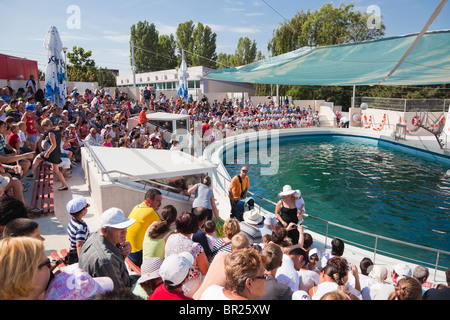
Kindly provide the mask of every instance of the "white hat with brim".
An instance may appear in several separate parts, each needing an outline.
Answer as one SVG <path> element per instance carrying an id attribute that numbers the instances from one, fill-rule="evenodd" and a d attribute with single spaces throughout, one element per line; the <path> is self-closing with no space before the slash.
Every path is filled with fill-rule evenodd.
<path id="1" fill-rule="evenodd" d="M 256 224 L 260 223 L 263 219 L 263 217 L 259 214 L 258 209 L 254 209 L 244 212 L 243 219 L 246 222 L 252 224 Z"/>
<path id="2" fill-rule="evenodd" d="M 296 194 L 296 190 L 293 190 L 290 185 L 286 185 L 283 187 L 283 191 L 278 194 L 279 197 L 281 197 L 294 194 L 295 192 Z"/>
<path id="3" fill-rule="evenodd" d="M 299 190 L 295 190 L 295 192 L 294 197 L 298 198 L 301 197 L 301 191 Z"/>
<path id="4" fill-rule="evenodd" d="M 104 212 L 103 213 L 100 218 L 100 226 L 103 227 L 110 227 L 118 229 L 125 229 L 129 227 L 135 223 L 137 221 L 134 219 L 129 219 L 124 217 L 124 214 L 122 210 L 114 207 L 109 209 Z"/>
<path id="5" fill-rule="evenodd" d="M 163 261 L 158 257 L 150 257 L 146 259 L 142 262 L 141 269 L 141 276 L 136 282 L 140 284 L 149 280 L 159 278 L 161 277 L 159 271 Z"/>
<path id="6" fill-rule="evenodd" d="M 89 205 L 84 197 L 75 197 L 67 203 L 66 208 L 70 215 L 71 214 L 77 213 L 79 212 L 85 208 L 89 207 Z"/>

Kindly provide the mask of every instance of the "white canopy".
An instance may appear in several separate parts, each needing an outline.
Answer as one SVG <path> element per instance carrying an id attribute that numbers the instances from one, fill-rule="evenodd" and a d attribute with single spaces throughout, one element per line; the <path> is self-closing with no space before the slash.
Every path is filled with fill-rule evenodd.
<path id="1" fill-rule="evenodd" d="M 209 173 L 217 167 L 217 166 L 204 160 L 179 151 L 175 151 L 155 149 L 112 148 L 91 146 L 92 156 L 96 158 L 97 162 L 101 164 L 103 173 L 108 172 L 111 178 L 118 178 L 121 180 L 132 180 L 137 178 L 146 179 L 157 179 L 198 174 L 204 174 Z"/>

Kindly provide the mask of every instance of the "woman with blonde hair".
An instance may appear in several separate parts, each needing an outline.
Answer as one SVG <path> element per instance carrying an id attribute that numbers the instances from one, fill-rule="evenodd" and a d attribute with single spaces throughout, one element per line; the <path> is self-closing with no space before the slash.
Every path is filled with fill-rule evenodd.
<path id="1" fill-rule="evenodd" d="M 0 300 L 42 300 L 44 296 L 46 288 L 50 278 L 50 261 L 45 254 L 43 241 L 29 237 L 9 237 L 0 240 L 0 284 Z"/>

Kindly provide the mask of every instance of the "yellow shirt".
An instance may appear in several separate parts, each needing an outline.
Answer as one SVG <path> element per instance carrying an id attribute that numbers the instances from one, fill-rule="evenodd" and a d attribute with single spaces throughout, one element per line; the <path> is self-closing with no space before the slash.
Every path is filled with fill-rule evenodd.
<path id="1" fill-rule="evenodd" d="M 145 233 L 148 228 L 152 223 L 156 221 L 161 221 L 156 211 L 152 208 L 147 206 L 144 202 L 134 207 L 128 218 L 137 220 L 135 223 L 127 229 L 127 234 L 126 239 L 132 244 L 132 253 L 143 250 L 143 244 Z"/>
<path id="2" fill-rule="evenodd" d="M 229 190 L 230 188 L 233 195 L 233 196 L 239 200 L 241 200 L 244 198 L 241 198 L 242 191 L 249 188 L 250 186 L 250 184 L 248 176 L 247 176 L 243 179 L 242 180 L 242 187 L 241 189 L 241 184 L 238 177 L 236 176 L 234 176 L 231 181 L 229 186 Z"/>

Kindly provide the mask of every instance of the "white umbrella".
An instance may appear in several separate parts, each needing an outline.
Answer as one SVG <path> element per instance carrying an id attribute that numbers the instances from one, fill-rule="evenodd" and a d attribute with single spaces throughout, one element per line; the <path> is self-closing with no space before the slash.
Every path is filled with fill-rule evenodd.
<path id="1" fill-rule="evenodd" d="M 182 50 L 182 60 L 178 76 L 179 79 L 178 90 L 177 94 L 183 99 L 187 99 L 188 95 L 188 91 L 187 72 L 187 66 L 184 57 L 184 50 Z"/>
<path id="2" fill-rule="evenodd" d="M 48 30 L 43 46 L 47 49 L 47 60 L 48 62 L 45 75 L 45 98 L 50 100 L 60 106 L 65 105 L 66 92 L 65 69 L 64 61 L 62 55 L 62 49 L 63 47 L 59 33 L 55 26 L 51 26 Z"/>

